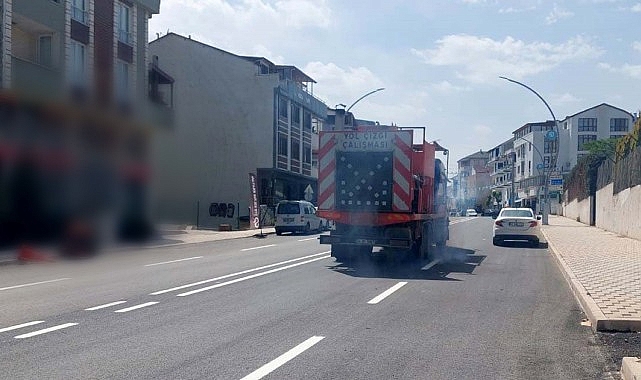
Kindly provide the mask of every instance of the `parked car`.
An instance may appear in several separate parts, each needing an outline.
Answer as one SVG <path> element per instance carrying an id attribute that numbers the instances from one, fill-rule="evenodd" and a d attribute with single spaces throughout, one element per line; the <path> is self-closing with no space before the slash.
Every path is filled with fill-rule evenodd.
<path id="1" fill-rule="evenodd" d="M 498 216 L 499 211 L 494 209 L 484 209 L 482 213 L 481 212 L 481 216 L 488 216 L 493 217 Z"/>
<path id="2" fill-rule="evenodd" d="M 305 201 L 282 201 L 277 204 L 276 211 L 276 215 L 275 230 L 277 235 L 281 235 L 284 232 L 290 232 L 294 233 L 299 232 L 304 233 L 308 233 L 313 230 L 318 231 L 324 228 L 323 221 L 316 214 L 316 210 L 312 203 Z"/>
<path id="3" fill-rule="evenodd" d="M 467 209 L 465 213 L 465 216 L 468 217 L 474 217 L 478 216 L 478 214 L 476 210 L 474 209 Z"/>
<path id="4" fill-rule="evenodd" d="M 500 245 L 505 241 L 526 241 L 531 243 L 533 247 L 538 247 L 541 239 L 540 222 L 541 217 L 535 214 L 531 208 L 503 208 L 495 220 L 493 227 L 493 245 Z"/>

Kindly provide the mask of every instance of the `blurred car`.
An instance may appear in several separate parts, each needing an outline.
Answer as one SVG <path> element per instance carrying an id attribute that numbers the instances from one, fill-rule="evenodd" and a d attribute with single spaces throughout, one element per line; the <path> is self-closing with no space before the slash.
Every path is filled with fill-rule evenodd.
<path id="1" fill-rule="evenodd" d="M 476 210 L 474 209 L 467 209 L 465 213 L 465 216 L 468 217 L 474 217 L 478 216 L 478 214 Z"/>
<path id="2" fill-rule="evenodd" d="M 535 215 L 532 209 L 528 208 L 503 208 L 495 220 L 493 227 L 493 245 L 500 245 L 505 241 L 525 241 L 530 242 L 533 247 L 538 247 L 541 239 L 540 220 L 540 216 Z"/>
<path id="3" fill-rule="evenodd" d="M 481 216 L 489 216 L 493 217 L 498 216 L 499 210 L 491 209 L 484 209 L 482 213 L 481 212 Z"/>

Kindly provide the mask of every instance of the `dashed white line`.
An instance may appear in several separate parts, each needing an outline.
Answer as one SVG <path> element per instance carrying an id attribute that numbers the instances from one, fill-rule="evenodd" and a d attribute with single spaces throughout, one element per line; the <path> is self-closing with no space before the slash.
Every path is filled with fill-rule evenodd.
<path id="1" fill-rule="evenodd" d="M 312 237 L 310 238 L 300 239 L 296 241 L 301 242 L 313 240 L 317 240 L 320 238 L 316 237 Z"/>
<path id="2" fill-rule="evenodd" d="M 275 246 L 277 244 L 269 244 L 271 245 L 266 245 L 262 246 L 254 247 L 249 248 L 241 249 L 241 251 L 247 251 L 259 249 L 271 247 Z"/>
<path id="3" fill-rule="evenodd" d="M 318 256 L 323 255 L 329 253 L 329 251 L 320 253 L 297 258 L 284 261 L 263 266 L 234 273 L 225 275 L 218 277 L 209 279 L 172 288 L 154 292 L 149 295 L 158 295 L 170 292 L 204 284 L 224 279 L 241 275 L 265 269 L 271 268 L 277 266 Z"/>
<path id="4" fill-rule="evenodd" d="M 86 311 L 93 311 L 102 309 L 117 305 L 122 304 L 127 302 L 123 300 L 121 301 L 117 301 L 101 305 L 84 309 Z"/>
<path id="5" fill-rule="evenodd" d="M 62 281 L 66 280 L 70 280 L 70 278 L 60 278 L 58 279 L 50 280 L 37 282 L 24 284 L 0 288 L 0 291 L 13 289 L 37 285 L 50 283 Z"/>
<path id="6" fill-rule="evenodd" d="M 123 313 L 134 310 L 146 307 L 159 303 L 160 302 L 149 302 L 145 303 L 133 306 L 126 308 L 120 309 L 113 312 L 117 313 Z"/>
<path id="7" fill-rule="evenodd" d="M 387 297 L 408 283 L 406 282 L 400 282 L 398 283 L 379 295 L 367 302 L 369 304 L 376 304 L 380 302 Z"/>
<path id="8" fill-rule="evenodd" d="M 16 339 L 22 339 L 31 337 L 63 329 L 77 325 L 79 324 L 77 323 L 67 323 L 55 326 L 25 334 L 20 335 L 13 337 Z"/>
<path id="9" fill-rule="evenodd" d="M 269 274 L 288 269 L 320 260 L 325 259 L 330 257 L 330 255 L 327 255 L 319 257 L 313 259 L 300 262 L 262 272 L 257 273 L 249 276 L 239 278 L 225 282 L 194 290 L 176 295 L 180 297 L 186 296 L 217 288 L 247 280 Z"/>
<path id="10" fill-rule="evenodd" d="M 44 321 L 31 321 L 33 322 L 29 322 L 17 325 L 11 326 L 5 328 L 1 328 L 0 331 L 0 333 L 4 332 L 18 329 L 42 323 L 44 323 Z"/>
<path id="11" fill-rule="evenodd" d="M 313 336 L 285 353 L 272 361 L 264 365 L 248 375 L 242 378 L 241 380 L 259 380 L 280 367 L 324 339 L 324 336 Z"/>
<path id="12" fill-rule="evenodd" d="M 146 267 L 161 265 L 173 263 L 181 262 L 185 261 L 199 259 L 204 257 L 202 256 L 198 256 L 196 257 L 192 257 L 174 260 L 162 262 L 155 263 L 143 265 Z"/>

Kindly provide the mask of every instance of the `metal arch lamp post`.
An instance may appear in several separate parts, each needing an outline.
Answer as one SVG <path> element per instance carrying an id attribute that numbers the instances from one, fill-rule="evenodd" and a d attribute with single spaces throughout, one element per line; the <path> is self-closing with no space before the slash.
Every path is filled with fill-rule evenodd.
<path id="1" fill-rule="evenodd" d="M 553 166 L 556 170 L 556 168 L 559 152 L 559 133 L 558 122 L 551 108 L 542 96 L 530 87 L 518 81 L 502 76 L 498 77 L 500 78 L 519 85 L 527 89 L 533 93 L 544 103 L 551 115 L 555 125 L 556 133 L 554 137 L 553 141 L 557 142 L 556 147 L 556 153 L 554 159 L 554 161 L 546 171 L 546 179 L 544 189 L 544 196 L 543 209 L 542 224 L 548 225 L 549 207 L 549 190 L 550 172 Z"/>
<path id="2" fill-rule="evenodd" d="M 365 94 L 359 98 L 348 107 L 345 112 L 349 112 L 350 109 L 360 101 L 366 97 L 380 91 L 385 90 L 385 88 L 379 88 Z"/>

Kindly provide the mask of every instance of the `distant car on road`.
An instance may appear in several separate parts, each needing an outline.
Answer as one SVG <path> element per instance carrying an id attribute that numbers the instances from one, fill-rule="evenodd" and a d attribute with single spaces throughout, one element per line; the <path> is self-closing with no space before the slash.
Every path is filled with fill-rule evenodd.
<path id="1" fill-rule="evenodd" d="M 482 213 L 481 212 L 481 216 L 489 216 L 493 217 L 498 216 L 499 211 L 494 209 L 484 209 Z"/>
<path id="2" fill-rule="evenodd" d="M 478 213 L 473 209 L 467 209 L 465 213 L 465 216 L 468 217 L 474 217 L 478 216 Z"/>
<path id="3" fill-rule="evenodd" d="M 505 241 L 529 241 L 534 247 L 538 247 L 541 239 L 540 222 L 540 216 L 536 216 L 531 208 L 503 208 L 495 220 L 493 227 L 493 245 L 500 245 Z"/>
<path id="4" fill-rule="evenodd" d="M 293 232 L 291 233 L 301 232 L 306 234 L 312 231 L 321 231 L 324 227 L 323 222 L 327 223 L 316 215 L 316 210 L 312 203 L 305 201 L 282 201 L 277 204 L 276 211 L 275 233 L 280 236 L 283 232 Z"/>

